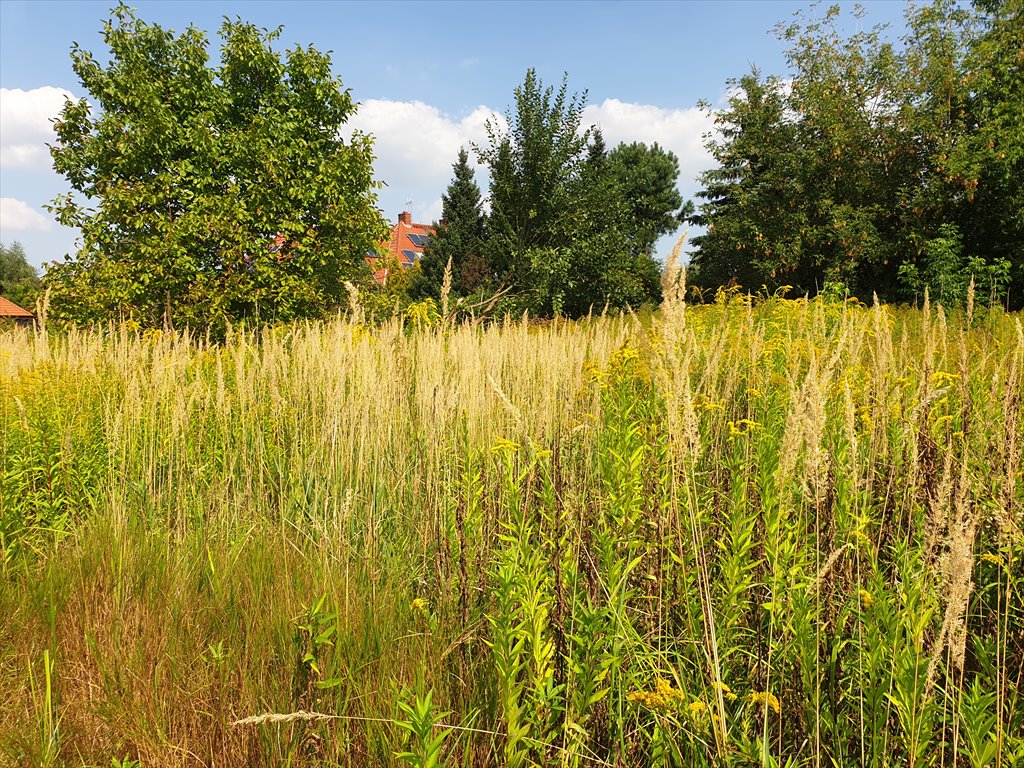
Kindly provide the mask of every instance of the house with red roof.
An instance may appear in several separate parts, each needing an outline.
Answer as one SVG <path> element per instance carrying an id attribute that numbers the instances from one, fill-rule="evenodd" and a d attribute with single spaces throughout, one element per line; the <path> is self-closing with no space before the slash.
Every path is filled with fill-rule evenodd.
<path id="1" fill-rule="evenodd" d="M 34 320 L 34 314 L 15 304 L 4 297 L 0 296 L 0 321 L 12 321 L 17 324 L 31 325 Z"/>
<path id="2" fill-rule="evenodd" d="M 424 246 L 429 238 L 436 233 L 432 225 L 412 222 L 412 214 L 406 210 L 399 214 L 397 223 L 392 227 L 390 240 L 382 244 L 387 252 L 383 258 L 386 263 L 381 263 L 381 257 L 376 254 L 367 256 L 367 263 L 371 266 L 375 280 L 382 285 L 386 283 L 389 271 L 393 264 L 398 264 L 401 268 L 408 269 L 422 258 Z"/>

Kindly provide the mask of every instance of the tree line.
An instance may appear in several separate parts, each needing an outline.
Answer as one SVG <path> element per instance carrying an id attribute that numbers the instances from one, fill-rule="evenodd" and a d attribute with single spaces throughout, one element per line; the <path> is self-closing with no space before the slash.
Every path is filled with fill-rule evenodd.
<path id="1" fill-rule="evenodd" d="M 229 323 L 317 317 L 347 304 L 351 286 L 390 311 L 445 294 L 456 308 L 571 316 L 658 301 L 660 268 L 653 243 L 685 222 L 698 227 L 688 278 L 699 292 L 730 284 L 749 290 L 836 291 L 893 301 L 917 300 L 926 292 L 947 304 L 963 301 L 973 281 L 976 300 L 1021 305 L 1024 292 L 1024 0 L 976 0 L 968 7 L 946 0 L 908 8 L 908 35 L 894 44 L 880 26 L 843 35 L 838 7 L 776 29 L 788 47 L 789 76 L 763 76 L 757 69 L 729 83 L 732 92 L 723 110 L 705 103 L 718 128 L 707 142 L 716 166 L 701 175 L 697 200 L 684 202 L 678 191 L 679 159 L 656 144 L 626 143 L 608 149 L 599 128 L 582 124 L 587 95 L 545 85 L 532 68 L 515 91 L 504 120 L 488 121 L 486 141 L 459 152 L 443 202 L 443 217 L 419 267 L 388 286 L 376 286 L 364 260 L 387 238 L 388 226 L 377 206 L 372 137 L 358 133 L 344 141 L 339 131 L 358 108 L 326 55 L 309 46 L 276 51 L 279 32 L 228 19 L 221 25 L 219 62 L 211 63 L 207 34 L 193 26 L 179 34 L 145 22 L 122 3 L 104 25 L 107 64 L 75 44 L 71 62 L 88 98 L 68 102 L 55 125 L 53 164 L 72 189 L 49 206 L 59 222 L 81 231 L 77 252 L 46 270 L 52 318 L 76 323 L 118 319 L 140 325 L 222 329 Z M 469 151 L 489 173 L 487 196 L 475 182 Z"/>
<path id="2" fill-rule="evenodd" d="M 829 284 L 869 300 L 873 293 L 888 301 L 918 300 L 927 291 L 945 304 L 963 303 L 973 278 L 977 300 L 1024 304 L 1024 17 L 1022 0 L 976 0 L 969 8 L 950 0 L 938 0 L 907 10 L 909 32 L 898 46 L 887 39 L 883 26 L 841 35 L 839 7 L 830 7 L 820 19 L 799 15 L 794 22 L 777 28 L 778 37 L 788 45 L 789 78 L 762 75 L 757 69 L 729 83 L 733 91 L 725 110 L 713 111 L 719 133 L 707 144 L 718 166 L 701 175 L 700 205 L 688 220 L 707 229 L 696 238 L 690 281 L 707 289 L 733 283 L 748 289 L 791 287 L 800 293 L 815 293 Z"/>
<path id="3" fill-rule="evenodd" d="M 419 273 L 408 288 L 414 297 L 440 297 L 446 270 L 450 271 L 448 288 L 455 299 L 478 299 L 476 306 L 489 296 L 501 295 L 503 311 L 572 316 L 657 301 L 660 291 L 660 266 L 654 256 L 654 243 L 661 235 L 675 230 L 688 212 L 677 188 L 678 158 L 657 144 L 623 143 L 608 151 L 599 128 L 581 126 L 586 94 L 569 94 L 566 75 L 558 90 L 544 85 L 532 68 L 514 92 L 514 108 L 507 112 L 505 121 L 492 120 L 487 123 L 487 143 L 475 148 L 478 158 L 490 170 L 489 212 L 484 214 L 482 193 L 475 181 L 467 150 L 463 147 L 453 167 L 454 177 L 442 199 L 443 213 L 435 235 L 427 244 Z"/>

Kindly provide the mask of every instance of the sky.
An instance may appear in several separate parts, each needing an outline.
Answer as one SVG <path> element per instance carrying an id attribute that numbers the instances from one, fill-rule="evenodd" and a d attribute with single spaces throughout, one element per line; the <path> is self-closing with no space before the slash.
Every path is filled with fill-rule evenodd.
<path id="1" fill-rule="evenodd" d="M 723 107 L 728 93 L 727 82 L 757 67 L 765 74 L 786 76 L 785 47 L 771 31 L 798 12 L 813 13 L 811 3 L 788 0 L 732 0 L 676 2 L 496 2 L 363 2 L 132 0 L 140 18 L 180 32 L 192 24 L 208 32 L 212 62 L 217 60 L 219 24 L 228 16 L 269 28 L 283 27 L 279 51 L 300 44 L 331 52 L 332 67 L 360 106 L 349 126 L 375 136 L 375 177 L 386 185 L 378 192 L 378 206 L 392 223 L 401 211 L 410 210 L 418 223 L 436 221 L 459 148 L 484 141 L 486 120 L 505 114 L 528 67 L 534 67 L 545 85 L 558 86 L 567 73 L 570 91 L 587 94 L 583 125 L 599 125 L 610 148 L 622 141 L 656 142 L 675 153 L 680 161 L 679 189 L 685 200 L 698 192 L 697 174 L 714 165 L 704 145 L 713 117 L 698 107 L 700 99 Z M 107 53 L 100 33 L 114 3 L 85 0 L 0 0 L 0 243 L 22 242 L 30 262 L 37 267 L 74 253 L 77 231 L 58 225 L 43 206 L 71 189 L 52 169 L 46 145 L 53 140 L 51 123 L 67 97 L 87 97 L 70 66 L 70 49 L 74 42 L 104 60 Z M 904 31 L 902 0 L 865 0 L 866 18 L 847 18 L 848 31 L 886 22 L 895 38 Z M 659 257 L 669 251 L 679 232 L 658 242 Z M 476 176 L 486 196 L 486 174 L 479 168 Z M 845 12 L 854 4 L 840 2 Z"/>

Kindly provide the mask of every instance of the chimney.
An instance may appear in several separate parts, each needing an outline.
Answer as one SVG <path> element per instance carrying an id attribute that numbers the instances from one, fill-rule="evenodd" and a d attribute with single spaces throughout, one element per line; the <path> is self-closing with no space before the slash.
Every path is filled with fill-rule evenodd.
<path id="1" fill-rule="evenodd" d="M 412 226 L 411 212 L 407 211 L 404 211 L 399 214 L 398 219 L 399 223 L 403 224 L 407 226 Z"/>

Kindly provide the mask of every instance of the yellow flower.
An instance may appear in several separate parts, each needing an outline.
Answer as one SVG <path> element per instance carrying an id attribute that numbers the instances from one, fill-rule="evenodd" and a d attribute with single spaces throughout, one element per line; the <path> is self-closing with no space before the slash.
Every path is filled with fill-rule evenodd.
<path id="1" fill-rule="evenodd" d="M 499 437 L 495 443 L 491 450 L 492 454 L 501 454 L 503 453 L 509 455 L 516 453 L 521 447 L 519 443 Z"/>
<path id="2" fill-rule="evenodd" d="M 426 615 L 428 611 L 429 603 L 425 599 L 416 597 L 411 604 L 411 608 L 415 611 L 421 614 Z"/>
<path id="3" fill-rule="evenodd" d="M 985 553 L 981 555 L 981 559 L 994 564 L 1001 567 L 1004 566 L 1004 560 L 1000 555 L 996 555 L 991 553 Z"/>
<path id="4" fill-rule="evenodd" d="M 629 364 L 640 360 L 640 353 L 635 349 L 627 344 L 612 354 L 610 361 L 610 365 L 612 369 L 616 369 L 624 367 Z"/>
<path id="5" fill-rule="evenodd" d="M 681 699 L 685 697 L 681 690 L 673 688 L 670 681 L 663 678 L 657 678 L 655 683 L 657 693 L 665 698 L 669 701 L 676 699 Z"/>
<path id="6" fill-rule="evenodd" d="M 741 420 L 727 422 L 727 426 L 729 431 L 729 439 L 748 434 L 761 426 L 758 422 L 747 419 L 739 419 Z"/>
<path id="7" fill-rule="evenodd" d="M 858 592 L 860 604 L 865 610 L 870 609 L 873 604 L 873 597 L 867 590 L 861 589 Z"/>
<path id="8" fill-rule="evenodd" d="M 703 715 L 708 710 L 707 704 L 702 700 L 698 699 L 690 703 L 687 708 L 691 717 L 697 717 Z"/>
<path id="9" fill-rule="evenodd" d="M 723 405 L 706 399 L 702 396 L 698 396 L 695 400 L 694 405 L 695 409 L 699 410 L 724 412 L 725 409 Z"/>
<path id="10" fill-rule="evenodd" d="M 753 703 L 762 705 L 762 707 L 771 708 L 776 714 L 780 714 L 781 710 L 779 701 L 775 695 L 769 692 L 755 692 L 749 694 L 748 699 Z"/>
<path id="11" fill-rule="evenodd" d="M 594 363 L 590 362 L 583 367 L 582 374 L 585 382 L 590 383 L 597 382 L 601 382 L 609 375 L 602 368 Z"/>
<path id="12" fill-rule="evenodd" d="M 667 702 L 664 697 L 652 691 L 635 691 L 627 695 L 627 700 L 631 702 L 639 703 L 653 709 L 658 709 L 666 706 Z"/>
<path id="13" fill-rule="evenodd" d="M 714 688 L 721 691 L 725 700 L 729 701 L 733 701 L 737 699 L 737 696 L 731 690 L 729 686 L 717 680 L 713 685 Z"/>
<path id="14" fill-rule="evenodd" d="M 654 690 L 650 691 L 641 690 L 632 692 L 627 695 L 628 701 L 642 704 L 653 709 L 666 708 L 678 701 L 685 699 L 685 695 L 681 690 L 674 688 L 669 680 L 662 678 L 655 678 Z"/>

